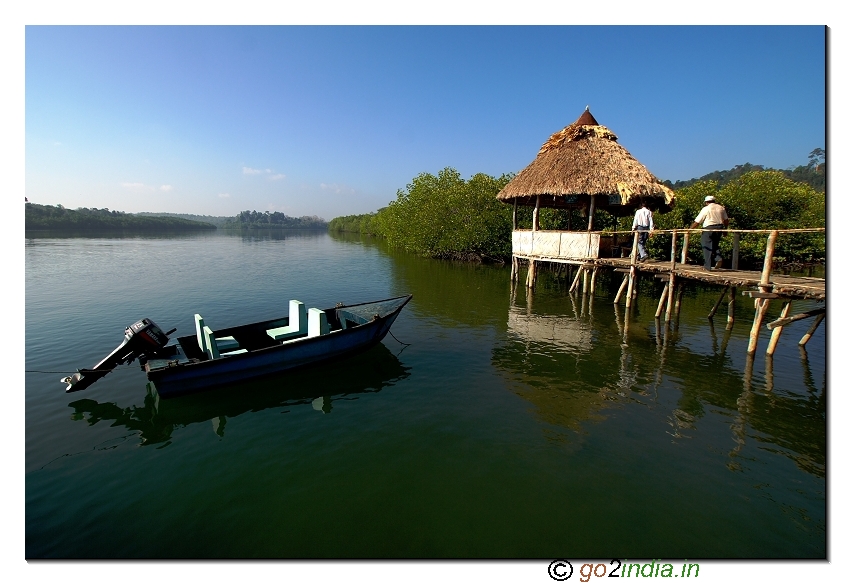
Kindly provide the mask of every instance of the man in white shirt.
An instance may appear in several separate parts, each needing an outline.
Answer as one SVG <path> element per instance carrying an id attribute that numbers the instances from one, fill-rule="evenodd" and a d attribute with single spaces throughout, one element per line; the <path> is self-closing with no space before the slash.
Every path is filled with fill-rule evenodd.
<path id="1" fill-rule="evenodd" d="M 646 242 L 650 234 L 654 229 L 654 225 L 651 211 L 647 208 L 647 204 L 645 200 L 641 200 L 640 207 L 635 214 L 632 227 L 632 231 L 639 231 L 638 242 L 638 249 L 639 255 L 638 260 L 642 262 L 648 258 L 648 254 L 646 248 Z"/>
<path id="2" fill-rule="evenodd" d="M 701 239 L 704 257 L 704 269 L 708 271 L 712 269 L 713 258 L 718 257 L 717 268 L 723 264 L 718 252 L 719 244 L 723 229 L 728 226 L 729 220 L 725 208 L 717 203 L 714 196 L 709 195 L 704 198 L 704 206 L 698 214 L 690 228 L 695 229 L 702 223 L 704 230 Z"/>

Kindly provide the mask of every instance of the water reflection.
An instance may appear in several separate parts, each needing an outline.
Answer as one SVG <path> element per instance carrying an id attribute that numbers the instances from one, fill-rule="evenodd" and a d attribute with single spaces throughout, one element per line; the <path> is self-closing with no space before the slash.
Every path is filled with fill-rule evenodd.
<path id="1" fill-rule="evenodd" d="M 803 351 L 800 366 L 807 394 L 775 388 L 780 379 L 772 358 L 765 358 L 763 376 L 754 382 L 754 358 L 746 359 L 743 372 L 729 347 L 732 330 L 725 330 L 719 338 L 710 320 L 706 321 L 711 344 L 708 354 L 694 349 L 692 328 L 683 338 L 675 327 L 656 320 L 653 325 L 635 319 L 631 312 L 613 304 L 609 313 L 593 313 L 580 298 L 562 297 L 558 308 L 550 303 L 533 313 L 529 305 L 511 305 L 507 312 L 507 332 L 504 341 L 497 343 L 492 352 L 492 364 L 510 380 L 508 386 L 517 394 L 535 405 L 543 421 L 580 431 L 585 422 L 606 420 L 606 410 L 615 405 L 638 405 L 666 409 L 667 432 L 676 439 L 693 437 L 700 421 L 712 411 L 712 422 L 728 423 L 733 446 L 727 446 L 721 438 L 715 447 L 729 452 L 729 470 L 740 470 L 739 457 L 746 444 L 787 456 L 806 472 L 822 478 L 825 472 L 825 382 L 817 388 Z M 561 314 L 544 313 L 547 308 Z M 713 431 L 705 426 L 706 437 Z"/>
<path id="2" fill-rule="evenodd" d="M 170 399 L 160 399 L 149 383 L 143 404 L 123 407 L 111 402 L 100 403 L 91 399 L 81 399 L 68 404 L 74 411 L 72 419 L 85 421 L 92 426 L 102 421 L 111 422 L 111 426 L 122 426 L 139 435 L 141 445 L 168 444 L 174 437 L 177 429 L 196 423 L 211 422 L 213 432 L 221 437 L 225 437 L 227 420 L 248 413 L 253 413 L 272 408 L 285 408 L 310 404 L 314 410 L 327 414 L 333 410 L 332 402 L 339 400 L 357 400 L 357 394 L 378 392 L 397 383 L 410 375 L 410 370 L 382 343 L 362 354 L 324 367 L 318 376 L 315 369 L 295 372 L 258 381 L 249 382 L 209 392 Z"/>

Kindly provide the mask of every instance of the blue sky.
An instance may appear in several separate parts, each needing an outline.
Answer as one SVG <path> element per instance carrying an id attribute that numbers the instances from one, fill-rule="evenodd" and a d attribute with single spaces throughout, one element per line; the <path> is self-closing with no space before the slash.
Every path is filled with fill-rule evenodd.
<path id="1" fill-rule="evenodd" d="M 464 176 L 517 172 L 531 162 L 547 136 L 575 120 L 588 104 L 596 119 L 618 135 L 620 143 L 660 179 L 686 179 L 747 162 L 780 168 L 806 164 L 809 151 L 826 145 L 825 29 L 818 26 L 27 26 L 25 40 L 25 113 L 26 195 L 31 202 L 118 210 L 233 215 L 242 210 L 281 211 L 289 215 L 335 216 L 373 211 L 387 204 L 416 174 L 454 167 Z"/>

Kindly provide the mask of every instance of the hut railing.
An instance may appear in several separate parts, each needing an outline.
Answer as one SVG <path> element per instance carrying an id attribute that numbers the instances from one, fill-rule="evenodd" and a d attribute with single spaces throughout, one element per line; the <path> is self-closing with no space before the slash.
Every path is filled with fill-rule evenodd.
<path id="1" fill-rule="evenodd" d="M 578 263 L 603 257 L 627 257 L 626 251 L 632 249 L 627 245 L 620 245 L 618 239 L 624 239 L 630 243 L 633 235 L 633 231 L 590 231 L 530 230 L 515 229 L 512 234 L 512 243 L 513 255 L 535 259 L 574 262 Z M 781 229 L 723 229 L 723 233 L 732 235 L 732 254 L 726 267 L 737 270 L 739 266 L 740 246 L 742 235 L 763 234 L 769 238 L 771 234 L 784 235 L 802 233 L 825 233 L 825 227 Z M 688 261 L 688 251 L 692 233 L 700 233 L 705 229 L 657 229 L 652 232 L 654 236 L 668 234 L 672 236 L 671 257 L 671 268 L 675 267 L 676 257 L 680 257 L 678 263 L 685 265 Z M 681 234 L 681 246 L 677 245 Z M 701 263 L 701 257 L 695 259 Z"/>

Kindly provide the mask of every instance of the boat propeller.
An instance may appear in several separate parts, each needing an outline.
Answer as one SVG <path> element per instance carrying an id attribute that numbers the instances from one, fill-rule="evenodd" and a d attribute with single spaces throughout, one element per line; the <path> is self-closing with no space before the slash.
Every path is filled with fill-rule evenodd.
<path id="1" fill-rule="evenodd" d="M 166 345 L 169 340 L 168 336 L 177 330 L 176 328 L 164 333 L 152 320 L 145 318 L 126 328 L 123 342 L 106 357 L 90 369 L 79 369 L 76 373 L 62 378 L 61 382 L 66 383 L 65 393 L 81 391 L 110 372 L 120 364 L 128 364 L 142 356 L 150 357 Z"/>

